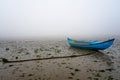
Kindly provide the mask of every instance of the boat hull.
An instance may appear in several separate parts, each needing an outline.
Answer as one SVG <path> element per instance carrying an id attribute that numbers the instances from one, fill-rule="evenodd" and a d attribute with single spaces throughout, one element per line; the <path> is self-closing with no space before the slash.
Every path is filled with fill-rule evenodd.
<path id="1" fill-rule="evenodd" d="M 87 42 L 86 44 L 82 44 L 74 41 L 73 43 L 73 40 L 68 38 L 67 41 L 68 42 L 70 46 L 74 47 L 83 48 L 92 49 L 99 50 L 103 50 L 108 48 L 113 44 L 114 40 L 115 39 L 111 39 L 103 42 L 99 42 L 92 44 L 90 43 L 92 42 Z"/>

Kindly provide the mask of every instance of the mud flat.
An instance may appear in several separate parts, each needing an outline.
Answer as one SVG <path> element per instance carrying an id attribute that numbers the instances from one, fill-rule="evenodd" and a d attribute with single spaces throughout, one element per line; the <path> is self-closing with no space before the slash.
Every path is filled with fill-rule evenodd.
<path id="1" fill-rule="evenodd" d="M 68 45 L 65 40 L 50 40 L 24 41 L 0 41 L 0 80 L 120 80 L 120 40 L 116 39 L 116 40 L 113 45 L 109 48 L 103 51 L 97 51 L 85 49 L 81 49 L 70 47 Z"/>

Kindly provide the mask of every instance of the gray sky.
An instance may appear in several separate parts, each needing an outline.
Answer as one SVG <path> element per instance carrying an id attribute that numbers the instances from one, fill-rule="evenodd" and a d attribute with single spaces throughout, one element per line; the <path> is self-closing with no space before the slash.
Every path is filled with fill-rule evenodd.
<path id="1" fill-rule="evenodd" d="M 0 0 L 0 38 L 10 38 L 29 37 L 45 37 L 49 36 L 50 37 L 57 36 L 57 37 L 61 36 L 65 37 L 68 36 L 90 36 L 113 35 L 119 35 L 120 33 L 120 0 Z"/>

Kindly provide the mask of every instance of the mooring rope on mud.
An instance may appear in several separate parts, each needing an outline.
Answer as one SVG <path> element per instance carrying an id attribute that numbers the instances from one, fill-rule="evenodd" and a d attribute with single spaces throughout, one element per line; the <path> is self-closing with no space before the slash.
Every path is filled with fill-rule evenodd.
<path id="1" fill-rule="evenodd" d="M 97 52 L 90 52 L 92 53 L 88 53 L 83 55 L 76 55 L 64 56 L 52 57 L 43 58 L 31 59 L 21 60 L 11 61 L 5 58 L 1 58 L 1 61 L 4 63 L 12 63 L 25 62 L 30 61 L 43 60 L 56 59 L 67 58 L 71 58 L 83 56 L 90 55 L 95 53 Z"/>

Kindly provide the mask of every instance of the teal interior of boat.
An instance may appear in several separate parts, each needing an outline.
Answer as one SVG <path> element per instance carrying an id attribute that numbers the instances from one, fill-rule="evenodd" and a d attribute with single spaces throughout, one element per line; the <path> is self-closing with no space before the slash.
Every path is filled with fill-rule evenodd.
<path id="1" fill-rule="evenodd" d="M 73 43 L 81 43 L 94 44 L 99 43 L 101 42 L 97 40 L 91 41 L 79 40 L 74 40 L 71 38 L 67 38 L 68 40 L 69 41 Z"/>

